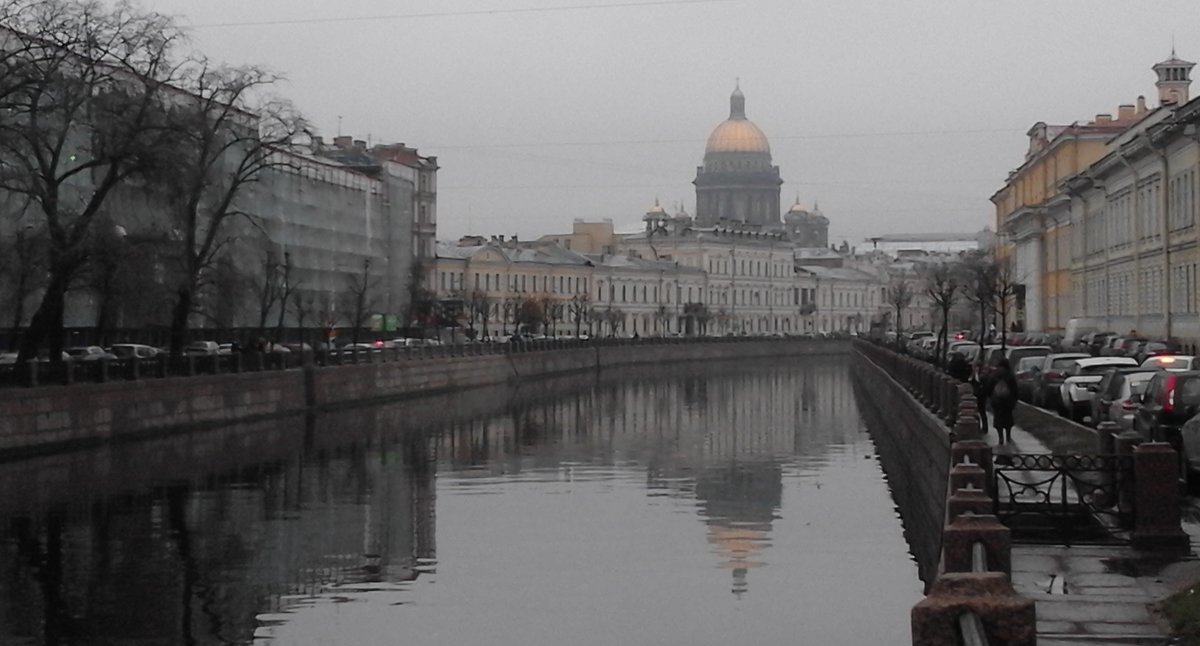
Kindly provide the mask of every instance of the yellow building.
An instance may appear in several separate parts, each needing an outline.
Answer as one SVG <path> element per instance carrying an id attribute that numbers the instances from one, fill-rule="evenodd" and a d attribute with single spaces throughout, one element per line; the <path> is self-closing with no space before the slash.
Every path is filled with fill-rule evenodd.
<path id="1" fill-rule="evenodd" d="M 1061 184 L 1107 154 L 1106 143 L 1113 137 L 1139 121 L 1148 113 L 1144 97 L 1138 97 L 1136 104 L 1119 106 L 1116 118 L 1109 114 L 1098 114 L 1091 122 L 1062 125 L 1035 124 L 1027 133 L 1029 145 L 1024 162 L 1009 174 L 1004 186 L 990 197 L 996 209 L 996 230 L 999 236 L 996 254 L 1009 262 L 1019 288 L 1016 300 L 1014 322 L 1026 331 L 1062 331 L 1071 315 L 1071 236 L 1070 197 L 1064 192 Z"/>

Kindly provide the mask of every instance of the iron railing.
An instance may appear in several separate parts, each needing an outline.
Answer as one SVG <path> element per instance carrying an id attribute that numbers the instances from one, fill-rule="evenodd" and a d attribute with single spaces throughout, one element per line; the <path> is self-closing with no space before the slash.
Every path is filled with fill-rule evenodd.
<path id="1" fill-rule="evenodd" d="M 998 456 L 993 471 L 996 517 L 1023 540 L 1066 544 L 1127 542 L 1133 521 L 1132 507 L 1127 503 L 1133 493 L 1133 458 L 1125 455 L 1081 455 L 1009 454 Z"/>

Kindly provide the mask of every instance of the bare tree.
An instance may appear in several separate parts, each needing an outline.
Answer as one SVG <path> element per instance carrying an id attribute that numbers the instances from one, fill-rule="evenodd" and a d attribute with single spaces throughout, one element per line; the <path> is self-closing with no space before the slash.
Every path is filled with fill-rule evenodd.
<path id="1" fill-rule="evenodd" d="M 351 342 L 355 344 L 359 343 L 359 333 L 369 320 L 375 307 L 377 280 L 370 272 L 371 258 L 364 258 L 361 271 L 349 275 L 347 279 L 346 305 L 344 309 L 350 317 L 349 322 L 351 326 Z"/>
<path id="2" fill-rule="evenodd" d="M 655 322 L 655 331 L 665 336 L 669 331 L 669 322 L 673 312 L 664 304 L 660 304 L 653 313 L 653 317 Z M 659 329 L 661 325 L 662 330 Z"/>
<path id="3" fill-rule="evenodd" d="M 20 335 L 20 330 L 26 315 L 26 303 L 41 286 L 44 277 L 43 260 L 44 237 L 34 228 L 17 228 L 10 242 L 0 243 L 0 285 L 6 284 L 4 301 L 0 301 L 11 315 L 4 321 L 9 327 L 9 349 L 16 349 Z"/>
<path id="4" fill-rule="evenodd" d="M 516 307 L 515 318 L 518 332 L 527 331 L 530 329 L 535 329 L 543 322 L 543 311 L 542 306 L 538 298 L 534 297 L 526 297 L 519 300 Z"/>
<path id="5" fill-rule="evenodd" d="M 568 303 L 568 314 L 575 327 L 575 335 L 578 339 L 581 333 L 581 328 L 584 321 L 587 320 L 591 301 L 590 293 L 586 292 L 582 292 L 574 295 Z"/>
<path id="6" fill-rule="evenodd" d="M 885 301 L 895 312 L 896 343 L 898 349 L 903 350 L 902 320 L 903 312 L 910 306 L 915 294 L 912 283 L 907 278 L 906 273 L 902 272 L 897 276 L 892 278 L 885 292 Z"/>
<path id="7" fill-rule="evenodd" d="M 1000 343 L 1003 350 L 1007 345 L 1008 321 L 1009 315 L 1014 303 L 1017 292 L 1020 288 L 1020 282 L 1014 274 L 1011 258 L 994 259 L 995 266 L 994 309 L 1001 319 L 1000 332 Z"/>
<path id="8" fill-rule="evenodd" d="M 470 328 L 474 334 L 476 321 L 482 321 L 482 333 L 484 337 L 489 336 L 488 320 L 492 311 L 493 301 L 484 290 L 476 289 L 465 294 L 463 300 L 464 312 L 469 322 Z"/>
<path id="9" fill-rule="evenodd" d="M 173 103 L 171 111 L 172 163 L 161 168 L 156 178 L 161 185 L 182 247 L 171 321 L 171 353 L 179 353 L 200 291 L 205 285 L 209 270 L 236 233 L 229 226 L 235 218 L 254 218 L 242 205 L 244 194 L 269 171 L 292 165 L 286 152 L 295 137 L 304 130 L 304 121 L 287 101 L 258 98 L 278 81 L 278 77 L 257 67 L 215 66 L 201 58 L 184 67 L 188 95 Z"/>
<path id="10" fill-rule="evenodd" d="M 949 314 L 955 303 L 959 292 L 959 267 L 953 263 L 937 263 L 928 267 L 926 271 L 926 292 L 939 311 L 942 318 L 937 341 L 937 357 L 939 362 L 944 363 L 948 337 Z"/>
<path id="11" fill-rule="evenodd" d="M 298 287 L 292 290 L 290 304 L 299 332 L 301 343 L 305 343 L 309 340 L 304 326 L 307 319 L 311 316 L 315 314 L 315 299 L 311 294 L 301 290 Z"/>
<path id="12" fill-rule="evenodd" d="M 272 248 L 268 243 L 263 250 L 262 257 L 262 274 L 253 284 L 258 306 L 258 322 L 257 329 L 260 336 L 265 335 L 267 322 L 271 313 L 278 304 L 281 309 L 287 304 L 282 293 L 282 266 Z"/>
<path id="13" fill-rule="evenodd" d="M 963 296 L 978 309 L 980 324 L 979 344 L 983 345 L 987 342 L 988 320 L 988 313 L 995 309 L 996 301 L 997 266 L 992 256 L 984 252 L 976 252 L 966 256 L 963 264 L 965 280 L 961 288 Z M 982 351 L 977 358 L 980 362 L 983 358 Z"/>
<path id="14" fill-rule="evenodd" d="M 166 164 L 168 149 L 163 146 L 168 84 L 177 76 L 172 52 L 182 36 L 174 20 L 159 14 L 144 12 L 123 1 L 110 8 L 101 2 L 81 0 L 41 0 L 37 2 L 5 2 L 3 57 L 0 65 L 0 190 L 27 198 L 47 237 L 42 260 L 47 278 L 42 297 L 19 348 L 22 361 L 34 357 L 43 342 L 48 343 L 52 362 L 61 360 L 65 295 L 88 259 L 94 225 L 115 188 L 146 169 Z"/>

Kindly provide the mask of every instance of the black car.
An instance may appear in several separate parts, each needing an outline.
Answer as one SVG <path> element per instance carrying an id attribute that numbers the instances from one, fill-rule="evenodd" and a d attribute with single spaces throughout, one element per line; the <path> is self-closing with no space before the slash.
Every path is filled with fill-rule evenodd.
<path id="1" fill-rule="evenodd" d="M 1134 429 L 1148 440 L 1170 442 L 1179 452 L 1183 450 L 1179 434 L 1180 428 L 1200 410 L 1200 371 L 1167 372 L 1163 371 L 1155 375 L 1147 386 L 1134 419 Z"/>
<path id="2" fill-rule="evenodd" d="M 1121 393 L 1124 380 L 1131 374 L 1138 373 L 1154 373 L 1158 370 L 1154 368 L 1126 367 L 1108 369 L 1099 383 L 1088 387 L 1094 393 L 1090 403 L 1091 410 L 1090 415 L 1091 425 L 1095 427 L 1106 421 L 1119 421 L 1110 418 L 1110 412 L 1113 402 Z"/>

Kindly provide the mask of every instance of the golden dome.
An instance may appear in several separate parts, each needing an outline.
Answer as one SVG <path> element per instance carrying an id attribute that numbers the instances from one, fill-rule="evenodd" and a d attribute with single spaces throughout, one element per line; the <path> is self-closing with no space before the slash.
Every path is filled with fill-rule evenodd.
<path id="1" fill-rule="evenodd" d="M 743 119 L 730 119 L 723 122 L 713 131 L 707 141 L 705 153 L 721 152 L 745 152 L 770 153 L 769 145 L 765 134 L 754 124 L 748 120 Z"/>
<path id="2" fill-rule="evenodd" d="M 765 135 L 757 126 L 745 117 L 745 98 L 739 88 L 735 88 L 730 98 L 730 117 L 717 126 L 708 138 L 705 153 L 733 152 L 740 153 L 770 153 L 769 144 Z"/>

